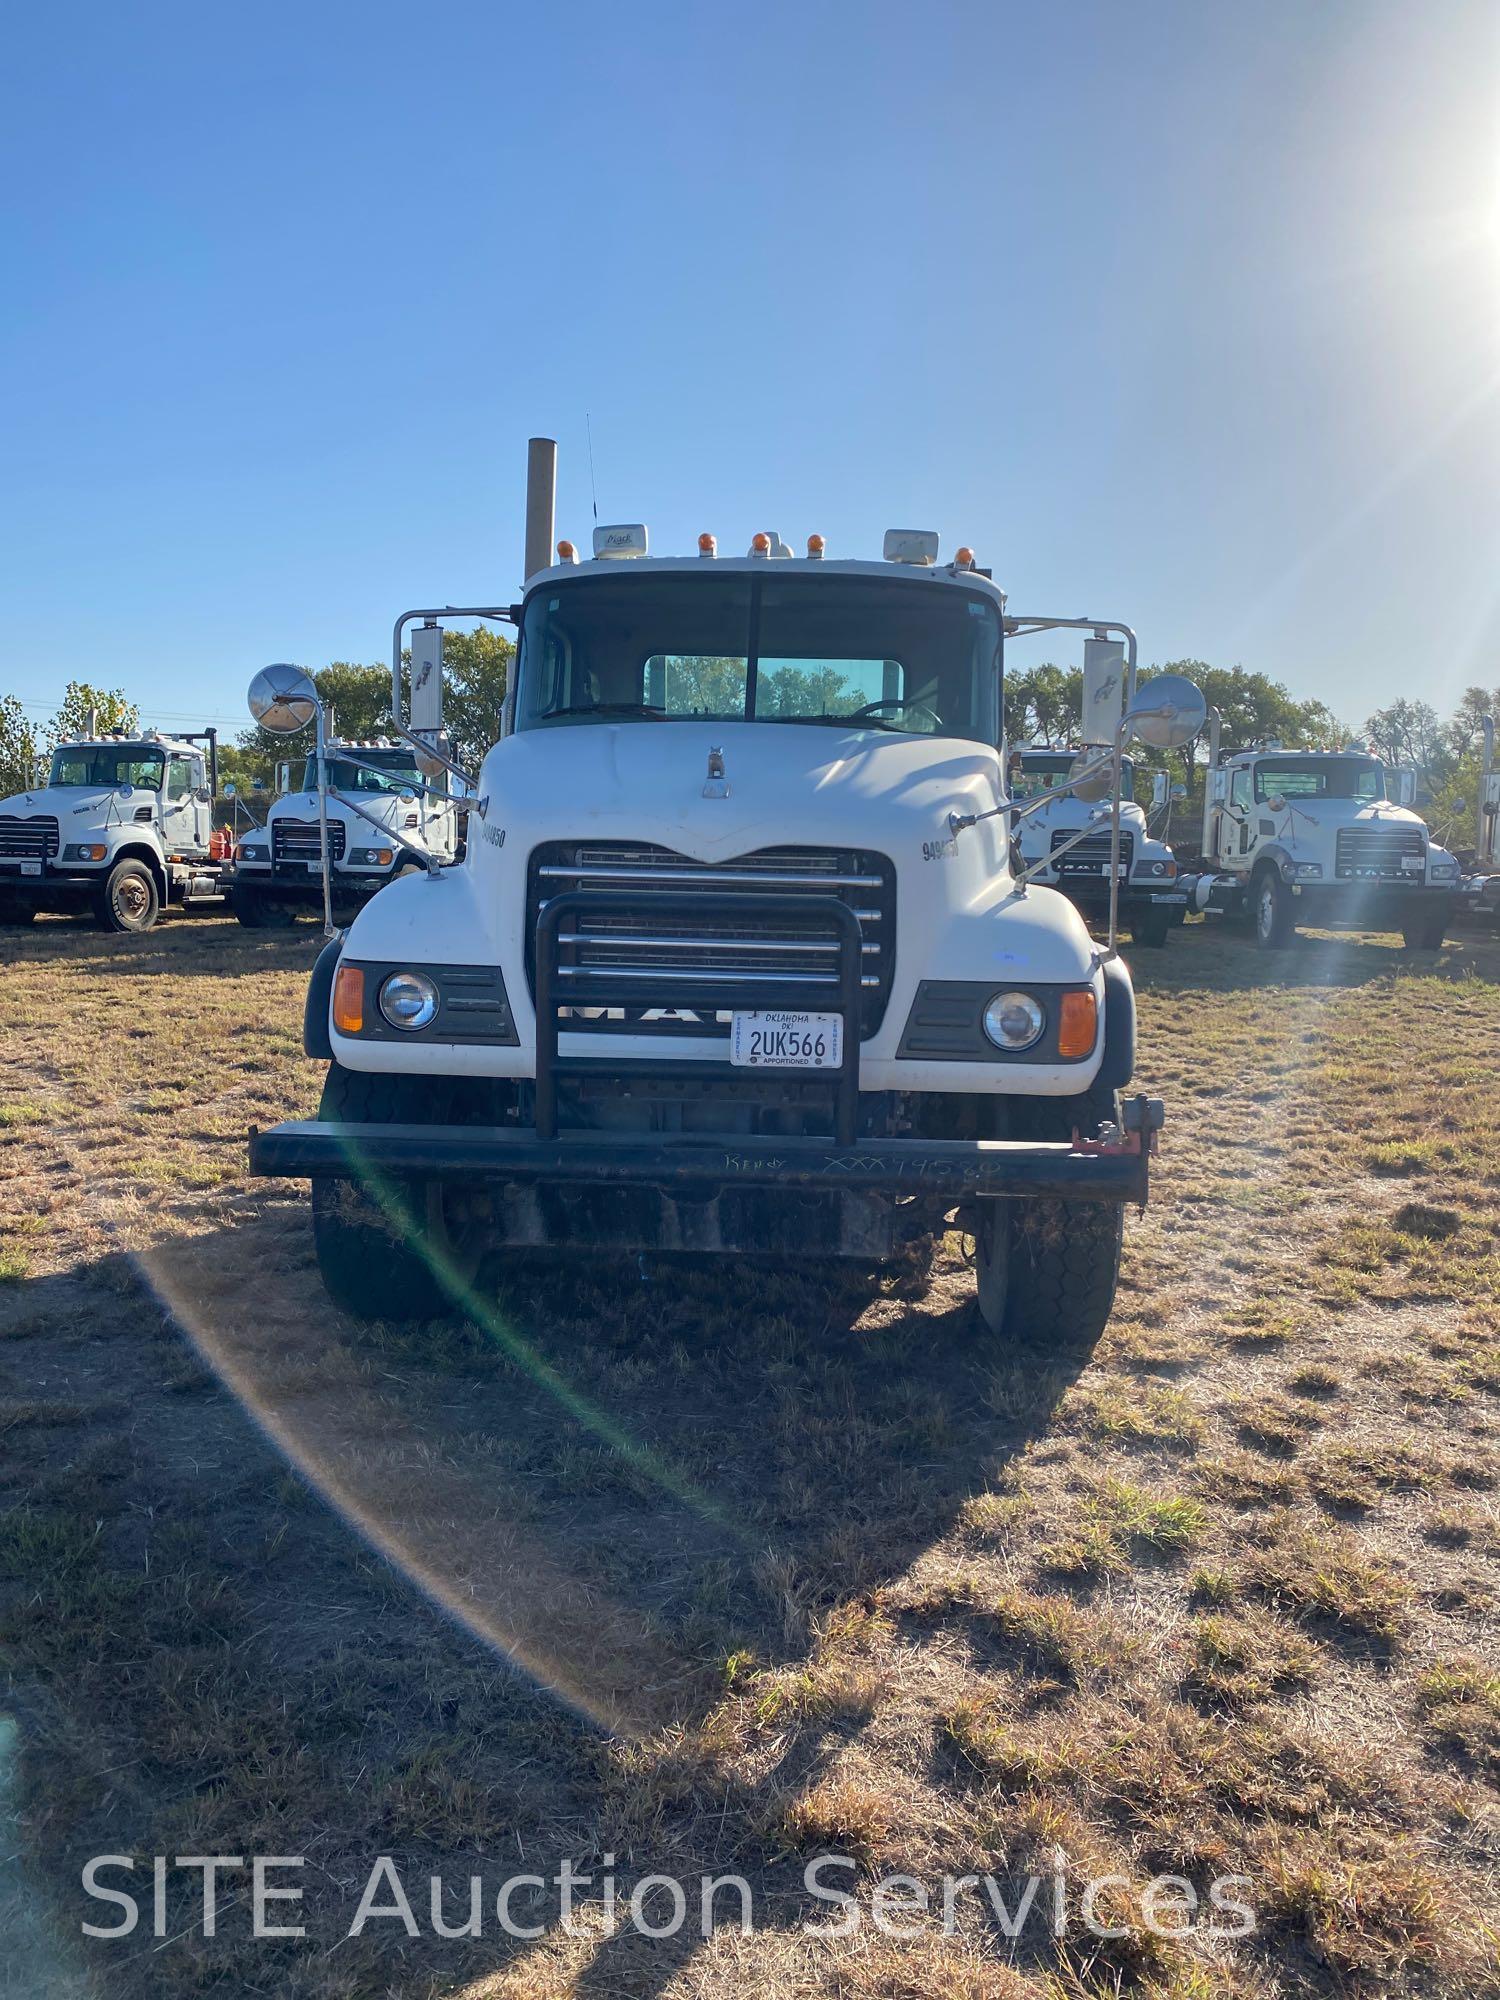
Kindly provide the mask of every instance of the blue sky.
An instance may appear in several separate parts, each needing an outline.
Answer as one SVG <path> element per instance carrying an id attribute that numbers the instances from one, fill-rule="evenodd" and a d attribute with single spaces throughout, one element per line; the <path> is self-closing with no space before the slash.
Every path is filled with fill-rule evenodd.
<path id="1" fill-rule="evenodd" d="M 548 432 L 561 443 L 560 531 L 585 541 L 591 518 L 584 412 L 591 414 L 601 518 L 647 520 L 658 552 L 688 550 L 701 527 L 737 552 L 757 528 L 828 536 L 830 554 L 875 554 L 886 525 L 931 525 L 993 565 L 1016 610 L 1121 617 L 1137 625 L 1145 660 L 1191 656 L 1263 669 L 1355 721 L 1401 692 L 1449 704 L 1470 681 L 1500 682 L 1500 21 L 1490 0 L 1093 5 L 438 5 L 76 6 L 9 11 L 5 51 L 0 567 L 7 613 L 0 688 L 45 707 L 71 675 L 125 686 L 154 720 L 240 720 L 244 684 L 266 659 L 382 658 L 395 612 L 426 601 L 509 601 L 519 580 L 525 437 Z"/>

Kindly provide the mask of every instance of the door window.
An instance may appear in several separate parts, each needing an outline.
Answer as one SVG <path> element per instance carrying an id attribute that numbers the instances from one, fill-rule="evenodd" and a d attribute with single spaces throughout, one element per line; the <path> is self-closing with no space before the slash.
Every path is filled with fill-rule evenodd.
<path id="1" fill-rule="evenodd" d="M 174 757 L 169 761 L 167 795 L 170 802 L 179 803 L 188 797 L 194 787 L 194 773 L 192 764 L 188 759 Z"/>

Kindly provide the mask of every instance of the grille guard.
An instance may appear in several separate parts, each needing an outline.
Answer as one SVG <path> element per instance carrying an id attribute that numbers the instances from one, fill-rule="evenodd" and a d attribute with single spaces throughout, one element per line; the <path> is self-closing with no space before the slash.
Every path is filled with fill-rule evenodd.
<path id="1" fill-rule="evenodd" d="M 672 892 L 571 891 L 547 900 L 536 926 L 536 1133 L 547 1141 L 557 1138 L 557 1080 L 559 1076 L 601 1074 L 613 1067 L 608 1053 L 563 1057 L 559 1052 L 558 1007 L 640 1005 L 643 985 L 623 976 L 611 980 L 607 968 L 591 968 L 586 982 L 579 977 L 579 970 L 559 963 L 559 938 L 564 920 L 642 912 L 669 917 L 682 909 L 682 897 Z M 816 916 L 830 924 L 838 943 L 838 972 L 816 1004 L 843 1016 L 842 1065 L 826 1079 L 835 1083 L 834 1130 L 840 1145 L 852 1144 L 857 1127 L 862 993 L 861 926 L 853 911 L 838 896 L 720 893 L 693 896 L 693 913 L 709 916 L 746 915 L 780 918 Z M 807 989 L 771 974 L 726 974 L 720 982 L 706 979 L 693 987 L 693 1005 L 707 1009 L 800 1009 L 809 1005 Z M 819 1080 L 819 1072 L 766 1067 L 758 1073 Z"/>

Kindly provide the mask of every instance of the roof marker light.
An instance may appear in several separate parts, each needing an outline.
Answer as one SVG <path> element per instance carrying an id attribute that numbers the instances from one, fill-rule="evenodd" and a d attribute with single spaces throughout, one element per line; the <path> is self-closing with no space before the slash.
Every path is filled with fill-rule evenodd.
<path id="1" fill-rule="evenodd" d="M 704 532 L 698 536 L 698 553 L 701 558 L 714 559 L 717 554 L 717 539 L 712 533 Z"/>
<path id="2" fill-rule="evenodd" d="M 966 546 L 962 546 L 957 550 L 954 560 L 954 570 L 973 570 L 975 566 L 975 559 L 973 550 Z"/>
<path id="3" fill-rule="evenodd" d="M 577 552 L 575 546 L 571 541 L 564 539 L 557 542 L 557 555 L 560 563 L 567 564 L 576 564 L 578 560 Z"/>
<path id="4" fill-rule="evenodd" d="M 807 548 L 807 556 L 809 560 L 820 560 L 824 558 L 826 547 L 826 541 L 823 535 L 815 533 L 808 537 Z"/>
<path id="5" fill-rule="evenodd" d="M 770 553 L 772 544 L 770 535 L 762 531 L 753 535 L 748 553 L 753 557 L 767 557 Z"/>

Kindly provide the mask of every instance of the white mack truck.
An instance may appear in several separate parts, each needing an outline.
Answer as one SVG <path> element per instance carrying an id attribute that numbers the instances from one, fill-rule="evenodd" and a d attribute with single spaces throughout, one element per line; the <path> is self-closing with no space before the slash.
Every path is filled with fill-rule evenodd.
<path id="1" fill-rule="evenodd" d="M 223 858 L 228 843 L 212 826 L 218 778 L 215 729 L 169 737 L 152 730 L 98 734 L 91 730 L 54 748 L 45 785 L 0 801 L 0 926 L 29 925 L 39 911 L 91 910 L 100 928 L 116 932 L 144 932 L 154 925 L 163 907 L 224 908 Z"/>
<path id="2" fill-rule="evenodd" d="M 1008 634 L 1083 621 L 1018 620 L 967 548 L 940 566 L 936 534 L 893 530 L 881 560 L 830 561 L 818 535 L 798 558 L 774 534 L 756 534 L 744 559 L 719 559 L 712 535 L 689 558 L 653 558 L 642 525 L 596 528 L 592 561 L 552 538 L 555 446 L 533 440 L 527 506 L 527 582 L 519 605 L 403 615 L 392 643 L 397 716 L 402 628 L 417 617 L 510 617 L 520 637 L 503 730 L 477 778 L 465 861 L 390 884 L 325 948 L 311 980 L 303 1029 L 308 1054 L 329 1064 L 319 1118 L 251 1133 L 253 1171 L 310 1179 L 316 1255 L 331 1298 L 358 1317 L 421 1317 L 465 1303 L 481 1259 L 511 1246 L 879 1261 L 955 1225 L 972 1236 L 980 1310 L 990 1330 L 1048 1340 L 1097 1337 L 1114 1300 L 1124 1204 L 1144 1202 L 1159 1100 L 1123 1097 L 1134 1071 L 1135 1007 L 1128 969 L 1056 891 L 1028 884 L 1013 866 L 1001 734 L 1002 658 Z M 1177 744 L 1198 732 L 1204 701 L 1189 682 L 1161 676 L 1120 720 L 1112 746 L 1077 776 L 1115 784 L 1126 738 Z M 282 666 L 257 678 L 251 711 L 270 727 L 299 727 L 317 712 L 310 677 Z M 431 762 L 432 717 L 402 733 Z"/>
<path id="3" fill-rule="evenodd" d="M 1063 788 L 1080 755 L 1076 748 L 1027 748 L 1010 752 L 1010 789 L 1022 812 L 1032 800 L 1047 795 L 1029 816 L 1017 816 L 1016 835 L 1025 864 L 1037 868 L 1036 880 L 1059 889 L 1096 925 L 1110 909 L 1111 813 L 1110 803 L 1091 803 Z M 1188 896 L 1178 881 L 1178 866 L 1170 846 L 1152 835 L 1147 813 L 1133 798 L 1134 766 L 1127 756 L 1121 763 L 1120 848 L 1116 869 L 1118 910 L 1138 947 L 1164 947 L 1171 928 L 1184 920 Z M 1168 787 L 1165 773 L 1156 773 L 1158 802 L 1165 805 Z"/>
<path id="4" fill-rule="evenodd" d="M 1260 946 L 1273 948 L 1290 944 L 1299 925 L 1401 930 L 1408 949 L 1438 950 L 1454 917 L 1459 886 L 1459 863 L 1432 840 L 1423 821 L 1408 806 L 1414 790 L 1411 773 L 1399 773 L 1396 786 L 1379 759 L 1365 750 L 1285 750 L 1271 743 L 1219 757 L 1217 711 L 1210 711 L 1210 751 L 1202 837 L 1203 872 L 1188 879 L 1190 908 L 1247 919 Z"/>
<path id="5" fill-rule="evenodd" d="M 303 912 L 323 912 L 325 896 L 323 859 L 325 827 L 329 865 L 327 887 L 330 910 L 347 919 L 368 898 L 399 875 L 422 870 L 431 859 L 444 866 L 456 859 L 460 841 L 457 802 L 434 791 L 419 769 L 412 744 L 381 738 L 370 740 L 332 738 L 325 744 L 327 789 L 320 801 L 316 753 L 306 758 L 295 792 L 284 782 L 262 826 L 236 845 L 232 895 L 234 912 L 242 924 L 252 928 L 287 927 Z M 282 766 L 282 779 L 288 780 L 292 766 Z M 434 625 L 423 636 L 441 633 Z"/>
<path id="6" fill-rule="evenodd" d="M 1487 928 L 1500 929 L 1500 768 L 1496 761 L 1496 734 L 1494 718 L 1486 713 L 1481 719 L 1481 764 L 1479 773 L 1474 852 L 1465 858 L 1469 869 L 1462 886 L 1459 913 L 1467 921 Z"/>

